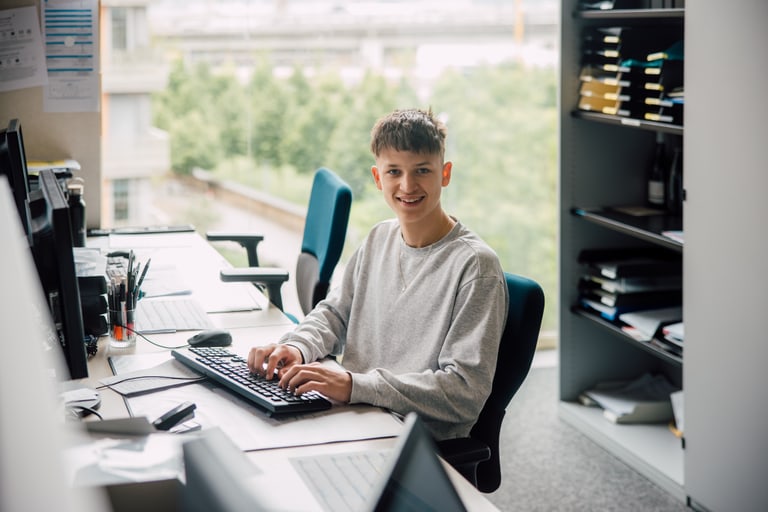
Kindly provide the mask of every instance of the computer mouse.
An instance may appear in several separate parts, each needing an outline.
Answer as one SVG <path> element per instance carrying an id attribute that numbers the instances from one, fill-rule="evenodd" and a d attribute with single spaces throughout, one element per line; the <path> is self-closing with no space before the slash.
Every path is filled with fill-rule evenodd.
<path id="1" fill-rule="evenodd" d="M 190 346 L 201 347 L 222 347 L 231 345 L 232 341 L 232 336 L 228 331 L 216 329 L 202 331 L 188 339 L 188 343 Z"/>

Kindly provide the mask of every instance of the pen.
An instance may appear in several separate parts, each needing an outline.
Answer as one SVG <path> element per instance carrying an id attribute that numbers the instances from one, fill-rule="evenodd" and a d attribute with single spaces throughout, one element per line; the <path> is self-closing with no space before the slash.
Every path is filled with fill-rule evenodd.
<path id="1" fill-rule="evenodd" d="M 139 274 L 141 268 L 141 264 L 142 263 L 138 262 L 134 269 L 134 273 L 133 286 L 131 289 L 131 294 L 133 298 L 133 302 L 132 304 L 135 309 L 136 304 L 136 300 L 138 300 L 139 290 L 139 284 L 136 278 Z"/>
<path id="2" fill-rule="evenodd" d="M 126 275 L 127 284 L 127 293 L 131 292 L 133 288 L 135 276 L 134 271 L 135 253 L 131 249 L 129 253 L 127 272 Z"/>
<path id="3" fill-rule="evenodd" d="M 147 272 L 151 262 L 151 258 L 149 258 L 146 263 L 137 283 L 136 287 L 137 291 L 138 292 L 139 292 L 142 284 Z"/>

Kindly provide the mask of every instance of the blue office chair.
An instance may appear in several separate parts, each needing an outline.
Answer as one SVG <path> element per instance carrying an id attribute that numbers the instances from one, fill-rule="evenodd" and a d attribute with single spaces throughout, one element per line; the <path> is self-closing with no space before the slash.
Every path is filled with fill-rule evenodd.
<path id="1" fill-rule="evenodd" d="M 438 442 L 438 450 L 443 458 L 455 468 L 480 491 L 486 493 L 495 491 L 501 483 L 499 448 L 499 437 L 506 408 L 528 374 L 537 344 L 544 307 L 544 294 L 539 284 L 528 278 L 505 273 L 509 296 L 509 306 L 506 325 L 501 338 L 496 368 L 491 392 L 468 438 L 451 439 Z"/>
<path id="2" fill-rule="evenodd" d="M 311 311 L 317 303 L 326 297 L 333 272 L 340 258 L 345 240 L 350 212 L 352 196 L 351 188 L 331 170 L 321 167 L 315 174 L 305 221 L 301 252 L 297 260 L 296 277 L 297 292 L 301 308 L 305 315 Z M 224 282 L 251 282 L 265 289 L 270 301 L 283 311 L 281 284 L 288 280 L 288 271 L 284 269 L 259 267 L 257 248 L 264 236 L 244 233 L 210 232 L 206 235 L 209 241 L 235 241 L 247 250 L 249 268 L 222 269 L 220 276 Z M 297 319 L 289 314 L 294 321 Z"/>

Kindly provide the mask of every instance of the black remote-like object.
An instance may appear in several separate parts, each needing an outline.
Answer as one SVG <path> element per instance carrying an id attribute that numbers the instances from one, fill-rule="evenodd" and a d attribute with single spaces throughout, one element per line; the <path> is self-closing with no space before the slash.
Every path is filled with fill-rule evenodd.
<path id="1" fill-rule="evenodd" d="M 153 426 L 160 431 L 167 431 L 176 425 L 192 418 L 194 415 L 195 404 L 191 402 L 184 402 L 165 413 L 153 422 Z"/>

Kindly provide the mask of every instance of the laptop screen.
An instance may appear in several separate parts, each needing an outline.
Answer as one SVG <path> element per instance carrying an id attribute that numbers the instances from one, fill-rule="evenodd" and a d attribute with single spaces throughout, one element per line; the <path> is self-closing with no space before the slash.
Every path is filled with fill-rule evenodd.
<path id="1" fill-rule="evenodd" d="M 422 422 L 412 413 L 407 416 L 405 422 L 405 430 L 394 451 L 393 466 L 387 479 L 372 495 L 371 510 L 380 511 L 462 511 L 466 509 L 436 453 L 436 449 L 433 439 Z"/>

